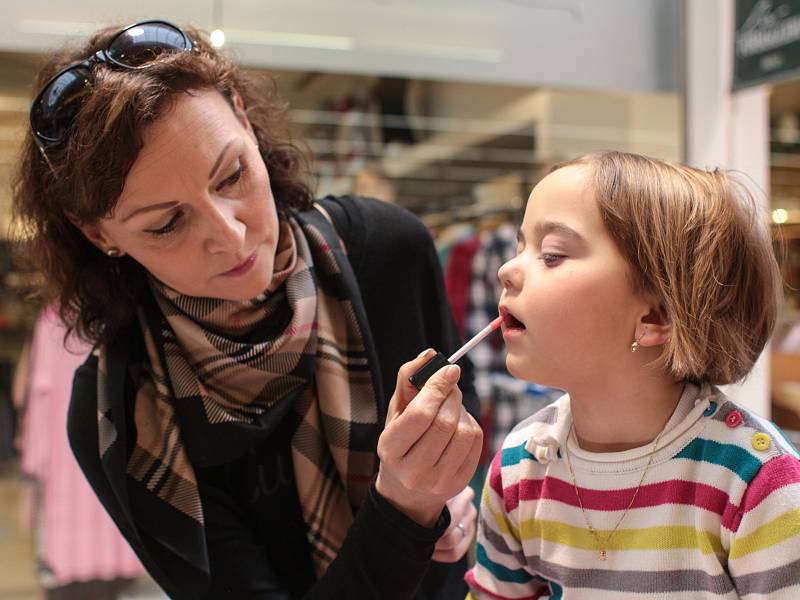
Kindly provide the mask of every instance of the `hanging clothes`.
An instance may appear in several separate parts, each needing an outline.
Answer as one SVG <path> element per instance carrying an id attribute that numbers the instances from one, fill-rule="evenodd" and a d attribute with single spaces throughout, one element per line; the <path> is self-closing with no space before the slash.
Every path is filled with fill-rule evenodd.
<path id="1" fill-rule="evenodd" d="M 508 222 L 493 230 L 480 233 L 480 245 L 473 257 L 471 268 L 470 294 L 465 327 L 465 337 L 470 338 L 487 326 L 498 315 L 498 304 L 502 291 L 502 286 L 498 276 L 498 271 L 501 266 L 515 256 L 517 244 L 517 228 Z M 505 372 L 505 349 L 498 334 L 493 334 L 489 341 L 477 346 L 470 354 L 475 370 L 475 386 L 480 399 L 487 399 L 491 397 L 491 383 L 488 375 L 493 372 Z"/>
<path id="2" fill-rule="evenodd" d="M 45 309 L 36 320 L 31 348 L 27 406 L 20 445 L 22 474 L 33 480 L 36 492 L 36 549 L 42 586 L 50 589 L 70 585 L 77 582 L 106 581 L 135 578 L 144 574 L 144 569 L 92 491 L 71 452 L 67 438 L 67 415 L 74 372 L 85 360 L 92 347 L 72 337 L 65 342 L 66 330 L 53 309 Z"/>
<path id="3" fill-rule="evenodd" d="M 469 306 L 470 287 L 472 276 L 472 264 L 474 257 L 480 246 L 480 235 L 473 234 L 453 247 L 449 255 L 449 259 L 444 267 L 445 273 L 445 282 L 448 298 L 459 337 L 463 339 L 466 337 L 466 319 Z"/>

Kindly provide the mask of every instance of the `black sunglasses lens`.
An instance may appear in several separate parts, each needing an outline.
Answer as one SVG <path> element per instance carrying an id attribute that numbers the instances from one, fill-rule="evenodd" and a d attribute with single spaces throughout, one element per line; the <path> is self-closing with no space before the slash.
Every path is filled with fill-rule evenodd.
<path id="1" fill-rule="evenodd" d="M 182 31 L 166 23 L 151 23 L 138 24 L 122 32 L 111 42 L 106 53 L 110 59 L 122 65 L 135 68 L 156 60 L 161 54 L 185 51 L 191 49 L 191 44 Z"/>
<path id="2" fill-rule="evenodd" d="M 49 141 L 57 141 L 61 140 L 72 123 L 81 105 L 82 98 L 88 93 L 90 86 L 90 72 L 86 67 L 78 66 L 62 73 L 45 88 L 34 103 L 31 113 L 31 124 L 34 131 L 42 138 Z"/>

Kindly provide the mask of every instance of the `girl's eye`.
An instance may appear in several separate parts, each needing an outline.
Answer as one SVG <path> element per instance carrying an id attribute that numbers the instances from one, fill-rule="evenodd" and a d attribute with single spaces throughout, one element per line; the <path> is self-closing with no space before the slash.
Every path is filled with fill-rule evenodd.
<path id="1" fill-rule="evenodd" d="M 544 253 L 538 258 L 543 261 L 546 266 L 550 267 L 558 265 L 566 257 L 565 255 L 546 253 Z"/>
<path id="2" fill-rule="evenodd" d="M 177 211 L 173 216 L 164 226 L 156 229 L 149 229 L 144 231 L 150 234 L 157 237 L 167 235 L 175 230 L 182 215 L 182 211 Z"/>
<path id="3" fill-rule="evenodd" d="M 241 163 L 234 173 L 225 179 L 217 185 L 217 192 L 227 187 L 229 187 L 237 183 L 241 178 L 244 172 L 245 168 Z"/>

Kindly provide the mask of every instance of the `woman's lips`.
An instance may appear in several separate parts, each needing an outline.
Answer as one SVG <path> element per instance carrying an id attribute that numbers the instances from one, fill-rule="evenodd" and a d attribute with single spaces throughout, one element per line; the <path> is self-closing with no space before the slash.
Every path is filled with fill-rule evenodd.
<path id="1" fill-rule="evenodd" d="M 228 277 L 239 276 L 247 272 L 252 268 L 256 261 L 258 253 L 258 251 L 256 251 L 252 254 L 240 264 L 228 271 L 221 274 Z"/>

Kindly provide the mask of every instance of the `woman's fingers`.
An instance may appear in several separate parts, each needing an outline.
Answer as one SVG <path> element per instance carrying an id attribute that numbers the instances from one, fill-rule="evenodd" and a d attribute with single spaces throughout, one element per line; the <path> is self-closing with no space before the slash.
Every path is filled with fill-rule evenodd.
<path id="1" fill-rule="evenodd" d="M 420 391 L 409 382 L 410 377 L 426 363 L 436 352 L 432 349 L 427 349 L 420 354 L 413 360 L 403 364 L 398 371 L 395 391 L 390 402 L 387 414 L 387 424 L 396 416 L 402 413 L 407 406 Z"/>
<path id="2" fill-rule="evenodd" d="M 469 512 L 469 508 L 474 507 L 473 500 L 475 495 L 474 491 L 470 486 L 466 486 L 461 492 L 450 500 L 447 504 L 451 514 L 461 517 L 465 516 Z"/>
<path id="3" fill-rule="evenodd" d="M 482 430 L 469 413 L 462 406 L 459 417 L 459 422 L 455 433 L 441 455 L 434 468 L 434 469 L 443 473 L 448 473 L 455 479 L 459 478 L 455 475 L 463 470 L 464 466 L 470 464 L 474 459 L 473 473 L 479 459 L 482 446 Z"/>
<path id="4" fill-rule="evenodd" d="M 436 545 L 436 550 L 445 552 L 460 549 L 463 545 L 465 538 L 471 541 L 476 528 L 476 521 L 477 509 L 473 506 L 469 512 L 461 516 L 458 520 L 454 520 L 451 525 Z"/>
<path id="5" fill-rule="evenodd" d="M 451 364 L 436 372 L 418 393 L 403 390 L 406 380 L 426 359 L 424 354 L 403 366 L 400 372 L 391 410 L 378 443 L 380 466 L 375 486 L 378 492 L 401 511 L 419 523 L 429 527 L 435 522 L 446 502 L 465 488 L 477 464 L 477 459 L 480 455 L 482 432 L 463 407 L 461 393 L 456 384 L 460 376 L 460 368 Z M 461 552 L 463 544 L 459 542 L 449 552 Z M 459 536 L 466 524 L 458 529 Z"/>
<path id="6" fill-rule="evenodd" d="M 458 494 L 446 502 L 450 514 L 451 520 L 450 526 L 437 542 L 436 546 L 436 550 L 450 550 L 456 547 L 462 540 L 465 536 L 465 531 L 472 527 L 477 514 L 475 507 L 471 500 L 474 498 L 474 492 L 471 487 L 467 486 Z"/>
<path id="7" fill-rule="evenodd" d="M 440 409 L 451 394 L 457 394 L 459 406 L 461 394 L 456 385 L 460 375 L 460 367 L 451 365 L 438 370 L 404 409 L 402 413 L 395 414 L 391 420 L 387 417 L 387 424 L 379 440 L 378 449 L 379 456 L 382 461 L 397 460 L 404 456 L 431 427 L 435 423 L 435 436 L 441 438 L 447 436 L 447 425 L 441 420 L 450 418 L 447 412 L 439 419 Z M 450 438 L 444 440 L 445 446 Z"/>
<path id="8" fill-rule="evenodd" d="M 449 444 L 457 430 L 460 419 L 460 414 L 463 409 L 462 401 L 463 397 L 459 389 L 454 387 L 439 408 L 436 414 L 430 420 L 427 428 L 408 451 L 405 457 L 411 467 L 416 466 L 421 470 L 428 470 L 436 464 Z M 408 410 L 409 418 L 417 406 L 409 406 Z"/>
<path id="9" fill-rule="evenodd" d="M 453 519 L 449 528 L 436 545 L 434 552 L 432 556 L 433 560 L 440 562 L 449 563 L 455 562 L 461 559 L 469 549 L 474 539 L 476 531 L 476 526 L 477 511 L 474 506 L 470 503 L 465 514 L 458 520 Z"/>

